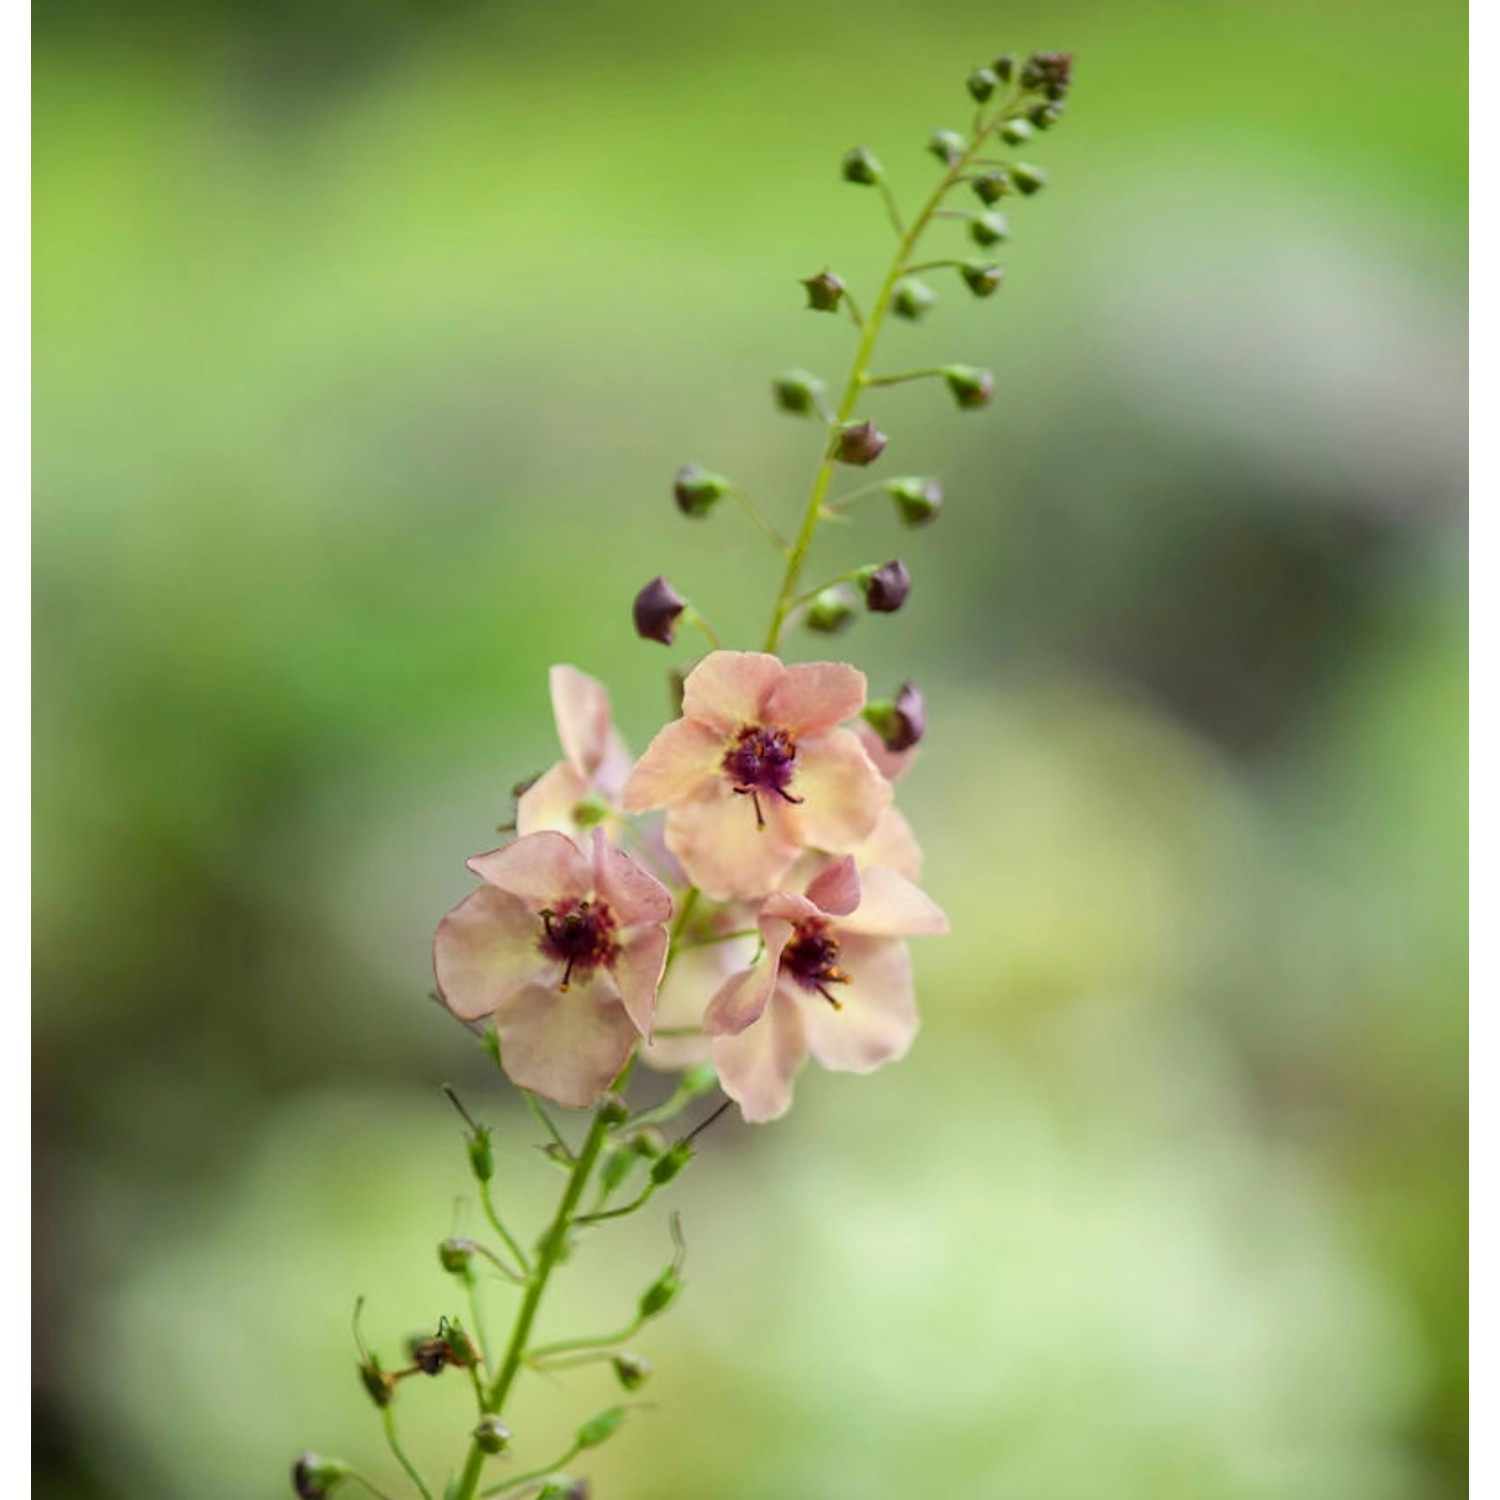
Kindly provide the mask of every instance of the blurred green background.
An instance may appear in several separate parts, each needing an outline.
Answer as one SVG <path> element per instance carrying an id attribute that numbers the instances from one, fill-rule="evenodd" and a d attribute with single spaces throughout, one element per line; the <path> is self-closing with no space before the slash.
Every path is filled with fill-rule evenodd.
<path id="1" fill-rule="evenodd" d="M 352 1369 L 347 1313 L 358 1291 L 382 1346 L 452 1310 L 433 1244 L 472 1217 L 446 1079 L 501 1128 L 504 1190 L 524 1209 L 554 1187 L 509 1094 L 427 994 L 429 933 L 508 810 L 509 787 L 554 758 L 545 668 L 567 660 L 605 679 L 637 749 L 663 718 L 665 653 L 627 628 L 635 587 L 664 570 L 746 645 L 763 629 L 775 562 L 732 512 L 690 527 L 670 507 L 670 475 L 688 458 L 728 471 L 789 515 L 805 492 L 817 435 L 772 413 L 765 380 L 790 364 L 842 379 L 849 329 L 803 312 L 796 281 L 828 264 L 866 288 L 889 252 L 878 201 L 835 180 L 842 149 L 867 141 L 909 200 L 931 180 L 926 132 L 966 121 L 965 70 L 1007 48 L 1077 52 L 1069 117 L 1034 149 L 1053 186 L 1015 208 L 1007 290 L 981 305 L 951 287 L 927 324 L 891 330 L 885 366 L 958 358 L 996 368 L 997 409 L 962 417 L 935 387 L 876 393 L 890 472 L 943 473 L 950 500 L 937 526 L 905 534 L 881 511 L 820 543 L 829 570 L 902 552 L 917 582 L 902 616 L 864 620 L 840 645 L 885 692 L 910 675 L 928 690 L 931 740 L 901 792 L 955 935 L 919 946 L 924 1031 L 909 1061 L 866 1080 L 807 1072 L 785 1123 L 718 1127 L 677 1194 L 691 1240 L 689 1295 L 640 1346 L 659 1366 L 647 1410 L 588 1468 L 609 1500 L 973 1495 L 1018 1500 L 1419 1500 L 1465 1493 L 1465 8 L 1454 0 L 1054 0 L 1050 3 L 279 3 L 53 0 L 35 14 L 36 1494 L 54 1500 L 277 1496 L 301 1447 L 355 1457 L 397 1484 Z M 579 1257 L 555 1332 L 616 1322 L 663 1258 L 664 1210 Z M 531 1388 L 515 1413 L 524 1458 L 608 1398 L 597 1374 Z M 439 1381 L 403 1403 L 413 1448 L 436 1465 L 457 1451 L 465 1393 Z"/>

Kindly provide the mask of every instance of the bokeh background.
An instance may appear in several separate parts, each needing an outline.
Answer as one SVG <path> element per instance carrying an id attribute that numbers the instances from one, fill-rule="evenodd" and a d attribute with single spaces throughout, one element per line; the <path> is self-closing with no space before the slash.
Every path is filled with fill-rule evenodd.
<path id="1" fill-rule="evenodd" d="M 510 785 L 554 758 L 544 673 L 561 659 L 605 678 L 637 748 L 663 719 L 669 653 L 632 638 L 627 605 L 640 582 L 665 570 L 746 644 L 762 629 L 775 563 L 736 515 L 679 522 L 669 479 L 688 458 L 731 472 L 786 516 L 804 493 L 817 435 L 771 412 L 766 379 L 790 364 L 842 379 L 849 329 L 803 311 L 796 281 L 828 264 L 864 287 L 889 252 L 879 202 L 835 178 L 841 150 L 866 140 L 908 198 L 926 189 L 926 132 L 967 118 L 963 73 L 1003 49 L 1070 48 L 1080 60 L 1068 119 L 1033 150 L 1053 185 L 1015 208 L 1007 290 L 981 305 L 951 286 L 928 324 L 891 331 L 886 365 L 950 357 L 995 367 L 1001 398 L 982 418 L 958 414 L 935 387 L 879 394 L 890 472 L 941 472 L 950 501 L 935 527 L 906 534 L 881 509 L 822 544 L 827 570 L 902 552 L 917 582 L 902 616 L 865 620 L 840 644 L 882 690 L 920 679 L 934 728 L 903 795 L 955 934 L 918 952 L 925 1029 L 909 1061 L 864 1081 L 809 1072 L 784 1124 L 717 1127 L 676 1196 L 691 1235 L 689 1294 L 641 1347 L 659 1366 L 647 1410 L 588 1469 L 610 1500 L 978 1495 L 1010 1500 L 1434 1500 L 1465 1491 L 1465 8 L 1452 0 L 1006 0 L 607 4 L 52 0 L 37 8 L 35 46 L 36 1494 L 52 1500 L 277 1496 L 301 1447 L 344 1453 L 398 1484 L 353 1373 L 347 1314 L 358 1291 L 384 1348 L 452 1308 L 434 1242 L 473 1217 L 446 1079 L 501 1130 L 504 1191 L 524 1218 L 554 1187 L 529 1120 L 427 993 L 429 932 L 508 813 Z M 572 1326 L 614 1323 L 663 1260 L 665 1215 L 652 1209 L 571 1271 Z M 528 1457 L 609 1397 L 598 1374 L 531 1388 L 515 1420 Z M 403 1403 L 411 1446 L 435 1467 L 456 1450 L 465 1393 L 436 1382 Z"/>

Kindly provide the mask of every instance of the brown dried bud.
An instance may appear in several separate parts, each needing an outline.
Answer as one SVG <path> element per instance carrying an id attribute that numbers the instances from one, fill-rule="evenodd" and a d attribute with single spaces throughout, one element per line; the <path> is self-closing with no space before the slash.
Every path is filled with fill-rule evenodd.
<path id="1" fill-rule="evenodd" d="M 1020 82 L 1026 90 L 1043 92 L 1047 98 L 1054 101 L 1063 99 L 1070 88 L 1072 79 L 1073 57 L 1072 53 L 1038 52 L 1030 56 L 1021 71 Z"/>
<path id="2" fill-rule="evenodd" d="M 835 444 L 834 455 L 839 461 L 856 466 L 867 466 L 880 456 L 887 443 L 887 437 L 878 430 L 872 421 L 866 420 L 855 423 L 847 423 L 840 430 Z"/>
<path id="3" fill-rule="evenodd" d="M 807 293 L 807 307 L 812 310 L 827 312 L 837 312 L 845 292 L 845 283 L 836 275 L 827 269 L 801 282 Z"/>

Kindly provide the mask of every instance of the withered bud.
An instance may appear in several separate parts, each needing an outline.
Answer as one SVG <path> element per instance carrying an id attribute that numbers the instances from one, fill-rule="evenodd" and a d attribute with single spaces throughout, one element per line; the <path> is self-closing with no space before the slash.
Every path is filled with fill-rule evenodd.
<path id="1" fill-rule="evenodd" d="M 842 157 L 841 174 L 845 181 L 862 185 L 873 185 L 878 183 L 883 174 L 883 169 L 877 158 L 865 146 L 855 146 Z"/>
<path id="2" fill-rule="evenodd" d="M 808 630 L 821 634 L 834 634 L 848 626 L 856 617 L 856 610 L 846 593 L 838 587 L 830 587 L 819 592 L 808 605 L 802 621 Z"/>
<path id="3" fill-rule="evenodd" d="M 713 507 L 732 487 L 729 480 L 694 463 L 688 463 L 679 470 L 674 478 L 673 493 L 678 508 L 685 515 L 696 518 L 706 516 Z"/>
<path id="4" fill-rule="evenodd" d="M 899 753 L 913 748 L 924 737 L 926 725 L 925 701 L 920 689 L 908 681 L 902 685 L 893 700 L 879 700 L 868 705 L 863 716 L 879 736 L 887 749 L 893 753 Z"/>
<path id="5" fill-rule="evenodd" d="M 937 304 L 938 296 L 925 283 L 914 277 L 905 277 L 897 283 L 892 296 L 892 310 L 899 316 L 911 321 L 919 321 Z"/>
<path id="6" fill-rule="evenodd" d="M 990 98 L 999 84 L 999 80 L 993 69 L 986 67 L 979 67 L 970 73 L 966 81 L 966 86 L 970 95 L 981 104 Z"/>
<path id="7" fill-rule="evenodd" d="M 389 1405 L 395 1394 L 395 1380 L 381 1368 L 379 1361 L 373 1355 L 367 1357 L 359 1367 L 361 1380 L 367 1393 L 378 1408 L 383 1408 Z"/>
<path id="8" fill-rule="evenodd" d="M 408 1340 L 408 1353 L 413 1365 L 426 1376 L 436 1376 L 450 1363 L 452 1351 L 449 1339 L 443 1334 L 433 1335 L 415 1335 Z"/>
<path id="9" fill-rule="evenodd" d="M 956 364 L 944 368 L 944 379 L 958 406 L 965 409 L 973 409 L 987 406 L 992 399 L 995 385 L 993 374 L 986 369 Z"/>
<path id="10" fill-rule="evenodd" d="M 913 527 L 928 523 L 936 517 L 943 501 L 943 491 L 940 482 L 934 478 L 918 476 L 905 476 L 890 481 L 887 488 L 893 499 L 901 521 L 908 526 Z"/>
<path id="11" fill-rule="evenodd" d="M 926 150 L 946 165 L 951 166 L 963 157 L 966 149 L 966 142 L 960 134 L 951 130 L 939 128 L 934 130 L 929 137 Z"/>
<path id="12" fill-rule="evenodd" d="M 308 1451 L 296 1460 L 292 1472 L 293 1489 L 300 1500 L 323 1500 L 332 1494 L 349 1472 L 347 1465 L 338 1460 L 324 1458 Z"/>
<path id="13" fill-rule="evenodd" d="M 883 565 L 862 570 L 858 579 L 863 590 L 867 607 L 871 612 L 894 613 L 903 607 L 911 588 L 911 576 L 903 561 L 894 559 Z"/>
<path id="14" fill-rule="evenodd" d="M 860 422 L 848 423 L 841 428 L 835 443 L 834 455 L 839 461 L 856 466 L 867 466 L 880 456 L 887 443 L 887 437 L 878 430 L 872 421 L 865 420 Z"/>
<path id="15" fill-rule="evenodd" d="M 845 284 L 835 273 L 825 270 L 801 282 L 807 293 L 807 307 L 812 310 L 827 312 L 837 312 L 845 292 Z"/>
<path id="16" fill-rule="evenodd" d="M 978 297 L 986 297 L 992 295 L 1002 285 L 1004 277 L 1004 268 L 998 264 L 974 260 L 962 262 L 959 268 L 960 276 L 973 294 Z"/>
<path id="17" fill-rule="evenodd" d="M 1003 214 L 993 212 L 983 212 L 970 217 L 968 225 L 971 237 L 979 246 L 988 247 L 1006 240 L 1009 235 L 1008 222 Z"/>
<path id="18" fill-rule="evenodd" d="M 1046 185 L 1047 175 L 1041 168 L 1025 163 L 1016 163 L 1012 169 L 1012 177 L 1017 190 L 1028 197 L 1038 192 Z"/>
<path id="19" fill-rule="evenodd" d="M 641 638 L 671 645 L 675 637 L 675 627 L 687 607 L 687 603 L 663 576 L 658 576 L 640 590 L 633 603 L 633 619 L 636 632 Z"/>
<path id="20" fill-rule="evenodd" d="M 1023 88 L 1043 92 L 1048 99 L 1056 101 L 1064 98 L 1070 87 L 1072 79 L 1073 57 L 1072 53 L 1038 52 L 1030 56 L 1021 71 L 1020 80 Z"/>
<path id="21" fill-rule="evenodd" d="M 653 1368 L 645 1357 L 629 1352 L 621 1352 L 613 1361 L 614 1372 L 622 1387 L 628 1391 L 638 1390 L 650 1377 Z"/>
<path id="22" fill-rule="evenodd" d="M 824 382 L 807 372 L 799 369 L 785 372 L 773 380 L 773 393 L 776 404 L 781 411 L 796 415 L 816 414 L 820 409 L 826 390 Z"/>
<path id="23" fill-rule="evenodd" d="M 509 1428 L 492 1412 L 484 1416 L 473 1430 L 474 1440 L 483 1452 L 492 1455 L 505 1452 L 511 1444 L 512 1434 Z"/>
<path id="24" fill-rule="evenodd" d="M 988 205 L 994 204 L 1013 190 L 1009 174 L 1001 169 L 994 169 L 978 175 L 970 180 L 970 185 L 977 196 Z"/>

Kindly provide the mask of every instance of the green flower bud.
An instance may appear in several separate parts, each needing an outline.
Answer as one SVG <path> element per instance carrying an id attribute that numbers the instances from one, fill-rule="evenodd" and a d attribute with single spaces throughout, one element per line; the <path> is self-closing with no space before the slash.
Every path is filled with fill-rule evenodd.
<path id="1" fill-rule="evenodd" d="M 642 1320 L 657 1316 L 666 1310 L 676 1299 L 680 1292 L 682 1283 L 678 1268 L 674 1265 L 669 1267 L 641 1296 L 638 1312 Z"/>
<path id="2" fill-rule="evenodd" d="M 851 149 L 844 155 L 841 165 L 841 174 L 845 181 L 862 185 L 873 185 L 878 183 L 883 175 L 883 170 L 877 158 L 865 146 L 858 146 Z"/>
<path id="3" fill-rule="evenodd" d="M 867 607 L 871 612 L 894 613 L 903 607 L 911 588 L 911 576 L 905 564 L 898 558 L 884 564 L 861 569 L 857 577 L 864 594 Z"/>
<path id="4" fill-rule="evenodd" d="M 303 1454 L 296 1460 L 292 1472 L 293 1489 L 300 1500 L 323 1500 L 333 1493 L 350 1471 L 347 1465 L 338 1460 L 324 1458 L 309 1452 Z"/>
<path id="5" fill-rule="evenodd" d="M 633 1132 L 626 1143 L 628 1151 L 636 1157 L 652 1161 L 666 1149 L 666 1139 L 659 1128 L 648 1125 Z"/>
<path id="6" fill-rule="evenodd" d="M 841 462 L 856 466 L 866 466 L 875 461 L 887 445 L 887 437 L 877 429 L 872 421 L 865 421 L 846 423 L 840 430 L 834 446 L 834 456 Z"/>
<path id="7" fill-rule="evenodd" d="M 827 312 L 837 312 L 845 292 L 845 284 L 835 273 L 825 270 L 800 282 L 807 292 L 807 307 L 812 310 Z"/>
<path id="8" fill-rule="evenodd" d="M 1000 265 L 976 260 L 971 260 L 962 263 L 959 268 L 960 275 L 971 292 L 977 297 L 988 297 L 998 290 L 1004 280 L 1004 269 Z"/>
<path id="9" fill-rule="evenodd" d="M 1007 122 L 1001 129 L 1000 134 L 1003 140 L 1012 144 L 1020 144 L 1030 139 L 1032 134 L 1032 127 L 1028 120 L 1019 118 Z"/>
<path id="10" fill-rule="evenodd" d="M 597 1107 L 600 1118 L 607 1127 L 616 1127 L 629 1120 L 630 1112 L 627 1102 L 617 1093 L 610 1093 L 605 1095 Z"/>
<path id="11" fill-rule="evenodd" d="M 993 397 L 995 381 L 992 372 L 981 368 L 955 364 L 944 368 L 944 378 L 959 407 L 965 409 L 974 409 L 988 405 Z"/>
<path id="12" fill-rule="evenodd" d="M 1003 214 L 992 212 L 986 212 L 972 216 L 969 221 L 969 230 L 972 239 L 981 246 L 988 247 L 1006 240 L 1009 235 L 1008 222 Z"/>
<path id="13" fill-rule="evenodd" d="M 441 1266 L 446 1272 L 456 1275 L 463 1275 L 469 1271 L 475 1250 L 473 1242 L 465 1239 L 449 1238 L 441 1242 L 438 1248 L 438 1253 Z"/>
<path id="14" fill-rule="evenodd" d="M 602 1411 L 583 1424 L 578 1431 L 576 1440 L 579 1447 L 585 1449 L 600 1446 L 616 1433 L 624 1422 L 626 1413 L 623 1407 L 615 1406 Z"/>
<path id="15" fill-rule="evenodd" d="M 902 685 L 894 700 L 877 700 L 867 705 L 862 716 L 875 730 L 889 751 L 899 753 L 913 748 L 925 736 L 926 718 L 924 697 L 915 685 L 909 682 Z"/>
<path id="16" fill-rule="evenodd" d="M 361 1380 L 367 1393 L 378 1408 L 384 1408 L 389 1405 L 395 1394 L 395 1380 L 383 1371 L 377 1358 L 372 1355 L 366 1357 L 359 1367 Z"/>
<path id="17" fill-rule="evenodd" d="M 1060 101 L 1035 104 L 1027 111 L 1027 117 L 1036 129 L 1044 131 L 1049 129 L 1061 119 L 1065 111 L 1065 107 Z"/>
<path id="18" fill-rule="evenodd" d="M 662 1186 L 674 1179 L 693 1157 L 693 1148 L 687 1141 L 678 1141 L 673 1144 L 654 1161 L 650 1173 L 651 1182 L 656 1186 Z"/>
<path id="19" fill-rule="evenodd" d="M 997 202 L 1012 191 L 1011 178 L 1005 170 L 995 169 L 981 174 L 971 179 L 970 184 L 977 196 L 985 203 L 991 205 Z"/>
<path id="20" fill-rule="evenodd" d="M 912 321 L 920 321 L 937 303 L 938 297 L 925 283 L 914 277 L 905 277 L 897 283 L 892 296 L 892 310 L 899 316 Z"/>
<path id="21" fill-rule="evenodd" d="M 773 382 L 773 396 L 779 409 L 790 414 L 799 415 L 816 414 L 820 409 L 826 390 L 825 383 L 803 370 L 791 370 L 777 376 Z"/>
<path id="22" fill-rule="evenodd" d="M 478 1181 L 487 1182 L 491 1180 L 494 1174 L 494 1161 L 491 1130 L 481 1127 L 471 1134 L 467 1146 L 471 1170 Z M 496 1059 L 498 1062 L 498 1037 L 496 1043 Z"/>
<path id="23" fill-rule="evenodd" d="M 635 1163 L 635 1157 L 628 1152 L 610 1149 L 604 1153 L 600 1170 L 601 1187 L 606 1195 L 612 1193 L 621 1186 Z"/>
<path id="24" fill-rule="evenodd" d="M 993 71 L 998 79 L 1004 82 L 1010 82 L 1017 72 L 1018 60 L 1015 54 L 1007 53 L 996 59 L 991 65 Z"/>
<path id="25" fill-rule="evenodd" d="M 478 1345 L 468 1332 L 461 1325 L 454 1323 L 446 1325 L 446 1334 L 449 1361 L 461 1368 L 468 1368 L 477 1365 L 481 1359 Z"/>
<path id="26" fill-rule="evenodd" d="M 504 1452 L 510 1447 L 512 1436 L 510 1429 L 492 1412 L 484 1416 L 473 1430 L 473 1438 L 484 1453 L 492 1455 Z"/>
<path id="27" fill-rule="evenodd" d="M 536 1500 L 589 1500 L 590 1486 L 587 1479 L 573 1479 L 566 1476 L 562 1476 L 548 1482 L 537 1492 Z"/>
<path id="28" fill-rule="evenodd" d="M 634 1391 L 640 1388 L 650 1377 L 652 1370 L 650 1363 L 643 1357 L 630 1352 L 621 1352 L 613 1361 L 614 1372 L 622 1387 L 627 1391 Z"/>
<path id="29" fill-rule="evenodd" d="M 964 138 L 955 131 L 940 128 L 933 131 L 928 139 L 927 150 L 945 165 L 951 166 L 964 156 L 967 146 Z"/>
<path id="30" fill-rule="evenodd" d="M 1016 163 L 1012 169 L 1013 181 L 1018 191 L 1028 196 L 1038 193 L 1046 184 L 1047 176 L 1043 169 L 1024 163 Z"/>
<path id="31" fill-rule="evenodd" d="M 676 473 L 672 492 L 679 510 L 686 516 L 699 517 L 707 515 L 713 507 L 733 487 L 729 480 L 694 463 L 688 463 Z"/>
<path id="32" fill-rule="evenodd" d="M 969 74 L 965 84 L 971 96 L 978 102 L 983 103 L 991 97 L 1000 82 L 993 69 L 986 67 L 979 67 Z"/>
<path id="33" fill-rule="evenodd" d="M 838 587 L 830 587 L 819 592 L 808 605 L 802 621 L 808 630 L 821 634 L 834 634 L 847 627 L 856 618 L 856 612 L 846 593 Z"/>
<path id="34" fill-rule="evenodd" d="M 928 523 L 935 518 L 942 504 L 943 492 L 941 485 L 934 477 L 906 476 L 888 482 L 887 488 L 893 499 L 901 521 L 908 526 L 914 527 Z"/>

